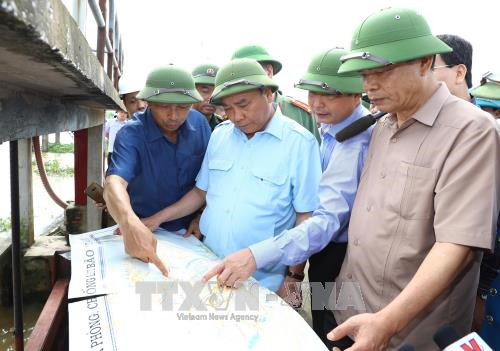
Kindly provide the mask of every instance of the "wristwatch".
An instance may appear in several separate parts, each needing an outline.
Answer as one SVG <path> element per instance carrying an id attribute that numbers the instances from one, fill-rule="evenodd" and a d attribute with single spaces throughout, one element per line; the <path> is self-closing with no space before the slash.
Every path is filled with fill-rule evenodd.
<path id="1" fill-rule="evenodd" d="M 292 272 L 289 270 L 288 269 L 286 274 L 287 276 L 300 281 L 303 281 L 305 277 L 305 275 L 303 274 Z"/>

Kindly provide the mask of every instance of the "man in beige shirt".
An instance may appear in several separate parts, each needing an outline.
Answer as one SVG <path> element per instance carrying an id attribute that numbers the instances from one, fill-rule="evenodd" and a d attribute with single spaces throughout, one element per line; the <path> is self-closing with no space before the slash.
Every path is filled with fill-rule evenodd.
<path id="1" fill-rule="evenodd" d="M 440 326 L 449 323 L 463 336 L 470 328 L 479 275 L 479 268 L 483 251 L 492 249 L 495 223 L 498 213 L 500 169 L 500 142 L 493 120 L 473 105 L 451 95 L 444 83 L 438 82 L 432 73 L 433 55 L 452 51 L 448 46 L 432 35 L 424 18 L 411 9 L 387 9 L 368 17 L 356 31 L 352 42 L 351 53 L 343 57 L 339 73 L 361 72 L 366 93 L 378 109 L 390 113 L 375 127 L 351 217 L 347 255 L 336 283 L 338 297 L 342 282 L 358 282 L 362 293 L 366 311 L 356 311 L 350 307 L 333 311 L 338 325 L 327 337 L 338 340 L 348 336 L 355 341 L 349 351 L 395 349 L 404 342 L 409 342 L 418 350 L 438 350 L 431 337 Z"/>
<path id="2" fill-rule="evenodd" d="M 349 224 L 347 254 L 336 282 L 336 294 L 330 297 L 336 321 L 339 325 L 328 334 L 329 339 L 336 341 L 338 346 L 353 351 L 394 350 L 404 343 L 409 342 L 418 350 L 438 350 L 431 337 L 443 324 L 450 324 L 463 336 L 470 330 L 482 254 L 492 249 L 498 213 L 500 173 L 500 141 L 493 118 L 473 105 L 451 95 L 445 84 L 438 82 L 432 71 L 435 55 L 450 52 L 451 48 L 433 35 L 425 19 L 411 9 L 386 9 L 368 17 L 355 31 L 350 53 L 342 57 L 339 73 L 361 72 L 365 91 L 378 110 L 389 113 L 374 129 Z M 229 256 L 206 275 L 205 280 L 216 274 L 220 283 L 245 279 L 256 267 L 255 259 L 247 249 Z M 337 300 L 343 283 L 359 284 L 365 309 L 349 307 L 356 297 L 347 302 Z M 298 244 L 302 238 L 293 238 L 281 247 L 295 246 L 297 250 L 308 250 Z M 298 263 L 279 253 L 277 259 L 290 265 Z"/>

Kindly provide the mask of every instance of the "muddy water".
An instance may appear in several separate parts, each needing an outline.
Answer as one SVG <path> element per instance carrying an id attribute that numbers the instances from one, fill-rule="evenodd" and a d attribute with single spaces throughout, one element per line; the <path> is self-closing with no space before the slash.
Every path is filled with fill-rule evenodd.
<path id="1" fill-rule="evenodd" d="M 38 175 L 33 173 L 33 197 L 35 237 L 40 235 L 45 232 L 52 222 L 64 214 L 63 209 L 53 202 L 46 192 Z M 0 176 L 0 218 L 10 218 L 10 181 L 9 158 L 9 143 L 0 144 L 0 164 L 2 168 Z M 14 351 L 13 318 L 13 309 L 0 306 L 0 351 Z M 24 307 L 24 337 L 26 341 L 32 331 L 45 302 L 42 297 L 36 301 L 26 301 Z M 64 201 L 74 199 L 74 181 L 73 177 L 63 177 L 49 176 L 49 181 L 56 194 Z M 72 153 L 64 154 L 47 153 L 43 155 L 44 161 L 51 160 L 58 160 L 62 167 L 73 167 L 74 163 L 74 157 Z M 73 143 L 72 136 L 68 133 L 61 133 L 61 143 Z M 10 238 L 10 233 L 1 233 L 0 236 Z M 49 137 L 50 142 L 54 142 L 54 136 Z"/>
<path id="2" fill-rule="evenodd" d="M 0 351 L 15 351 L 14 345 L 13 323 L 13 309 L 0 306 Z M 29 301 L 23 306 L 24 330 L 24 338 L 26 342 L 33 329 L 37 319 L 43 307 L 43 301 Z"/>

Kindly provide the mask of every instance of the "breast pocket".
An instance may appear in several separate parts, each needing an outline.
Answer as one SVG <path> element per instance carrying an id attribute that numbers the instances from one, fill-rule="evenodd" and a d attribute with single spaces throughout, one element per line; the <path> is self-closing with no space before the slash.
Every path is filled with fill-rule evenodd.
<path id="1" fill-rule="evenodd" d="M 434 191 L 436 183 L 436 171 L 431 168 L 418 166 L 404 162 L 400 162 L 399 166 L 395 173 L 388 200 L 388 205 L 390 209 L 400 214 L 403 218 L 410 219 L 428 219 L 434 214 Z"/>
<path id="2" fill-rule="evenodd" d="M 286 169 L 278 166 L 271 168 L 254 166 L 251 170 L 250 169 L 252 186 L 258 194 L 255 198 L 259 198 L 263 205 L 276 204 L 289 197 L 290 190 L 284 188 L 287 179 L 287 175 L 284 170 Z"/>
<path id="3" fill-rule="evenodd" d="M 233 160 L 213 159 L 208 162 L 209 176 L 209 184 L 210 192 L 214 195 L 220 195 L 224 190 L 227 186 L 229 182 L 229 173 L 233 166 Z"/>

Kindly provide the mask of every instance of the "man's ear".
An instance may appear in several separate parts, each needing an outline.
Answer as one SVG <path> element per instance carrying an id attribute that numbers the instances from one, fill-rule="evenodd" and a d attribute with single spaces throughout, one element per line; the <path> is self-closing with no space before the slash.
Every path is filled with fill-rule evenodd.
<path id="1" fill-rule="evenodd" d="M 461 84 L 465 79 L 467 72 L 467 67 L 463 64 L 459 64 L 455 66 L 456 68 L 456 84 Z"/>
<path id="2" fill-rule="evenodd" d="M 266 98 L 270 104 L 271 103 L 274 101 L 274 94 L 271 88 L 266 87 L 263 92 L 263 93 L 266 97 Z"/>
<path id="3" fill-rule="evenodd" d="M 434 60 L 433 56 L 427 56 L 420 59 L 419 58 L 420 64 L 420 71 L 422 76 L 432 69 L 433 62 Z"/>
<path id="4" fill-rule="evenodd" d="M 274 70 L 272 64 L 269 63 L 265 63 L 261 65 L 266 72 L 267 76 L 272 79 L 274 75 Z"/>

